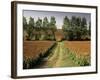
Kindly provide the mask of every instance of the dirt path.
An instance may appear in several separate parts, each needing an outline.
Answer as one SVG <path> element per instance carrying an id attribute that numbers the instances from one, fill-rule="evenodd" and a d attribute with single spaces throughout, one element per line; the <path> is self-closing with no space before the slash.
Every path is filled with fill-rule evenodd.
<path id="1" fill-rule="evenodd" d="M 77 65 L 69 58 L 65 47 L 64 46 L 64 42 L 58 42 L 56 47 L 55 48 L 52 52 L 50 56 L 48 56 L 47 60 L 44 66 L 43 64 L 43 66 L 51 68 L 49 67 L 68 67 L 79 66 Z"/>

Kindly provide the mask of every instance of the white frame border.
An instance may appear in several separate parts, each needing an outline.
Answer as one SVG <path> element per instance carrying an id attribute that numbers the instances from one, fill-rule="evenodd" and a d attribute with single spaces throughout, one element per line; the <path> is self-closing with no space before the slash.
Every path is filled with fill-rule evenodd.
<path id="1" fill-rule="evenodd" d="M 78 73 L 91 72 L 95 72 L 96 70 L 96 9 L 92 8 L 74 7 L 69 7 L 65 6 L 65 7 L 58 6 L 54 6 L 50 5 L 52 6 L 48 5 L 50 6 L 44 5 L 37 5 L 31 4 L 33 5 L 23 4 L 17 4 L 17 76 L 30 76 L 45 75 L 59 74 L 63 74 Z M 91 66 L 85 67 L 81 67 L 65 68 L 58 68 L 48 69 L 50 68 L 46 69 L 37 69 L 23 70 L 23 60 L 22 62 L 23 58 L 22 60 L 23 56 L 23 34 L 22 30 L 23 32 L 23 27 L 20 26 L 24 26 L 22 24 L 22 20 L 23 14 L 22 16 L 23 9 L 26 10 L 34 10 L 53 11 L 69 12 L 76 12 L 87 13 L 91 13 L 91 24 L 92 22 L 91 27 L 92 27 L 91 30 L 91 37 L 92 35 L 91 40 Z M 46 72 L 48 73 L 45 73 Z"/>

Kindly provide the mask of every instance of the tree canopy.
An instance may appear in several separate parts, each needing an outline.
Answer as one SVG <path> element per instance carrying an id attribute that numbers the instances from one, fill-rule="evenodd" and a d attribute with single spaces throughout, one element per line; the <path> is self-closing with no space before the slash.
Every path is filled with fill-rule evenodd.
<path id="1" fill-rule="evenodd" d="M 62 30 L 63 30 L 65 35 L 65 39 L 70 40 L 85 40 L 90 39 L 90 36 L 87 34 L 90 34 L 91 30 L 90 32 L 90 24 L 89 26 L 89 30 L 87 29 L 88 25 L 87 27 L 87 21 L 85 17 L 80 17 L 72 16 L 72 17 L 70 20 L 66 15 L 63 21 L 63 23 Z M 87 36 L 88 36 L 88 37 L 87 38 Z"/>

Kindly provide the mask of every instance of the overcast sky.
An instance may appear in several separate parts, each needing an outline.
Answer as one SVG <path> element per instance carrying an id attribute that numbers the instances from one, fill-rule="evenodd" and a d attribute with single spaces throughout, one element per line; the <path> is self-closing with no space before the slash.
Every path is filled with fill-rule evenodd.
<path id="1" fill-rule="evenodd" d="M 27 18 L 28 21 L 30 16 L 34 18 L 35 22 L 38 18 L 41 18 L 43 20 L 44 17 L 47 17 L 50 22 L 51 15 L 52 17 L 53 15 L 56 19 L 56 24 L 58 29 L 61 29 L 63 24 L 63 20 L 65 16 L 69 16 L 68 17 L 70 20 L 72 16 L 81 17 L 85 17 L 87 19 L 87 23 L 89 23 L 91 20 L 91 15 L 88 13 L 82 13 L 68 12 L 62 12 L 48 11 L 41 11 L 27 10 L 23 10 L 23 16 Z"/>

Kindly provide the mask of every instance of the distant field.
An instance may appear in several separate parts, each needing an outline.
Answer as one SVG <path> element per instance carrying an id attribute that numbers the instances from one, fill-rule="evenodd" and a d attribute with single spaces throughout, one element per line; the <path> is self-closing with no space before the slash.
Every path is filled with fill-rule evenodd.
<path id="1" fill-rule="evenodd" d="M 70 49 L 70 50 L 74 52 L 78 55 L 81 55 L 86 56 L 90 55 L 91 51 L 90 48 L 91 50 L 90 45 L 91 47 L 90 41 L 64 41 L 65 47 Z"/>
<path id="2" fill-rule="evenodd" d="M 39 55 L 41 52 L 43 54 L 47 49 L 55 43 L 55 41 L 24 41 L 24 43 L 23 48 L 24 46 L 23 51 L 24 51 L 23 54 L 25 58 L 31 58 L 36 59 Z"/>
<path id="3" fill-rule="evenodd" d="M 62 29 L 58 29 L 55 33 L 56 42 L 57 41 L 61 41 L 64 37 L 64 35 Z"/>

